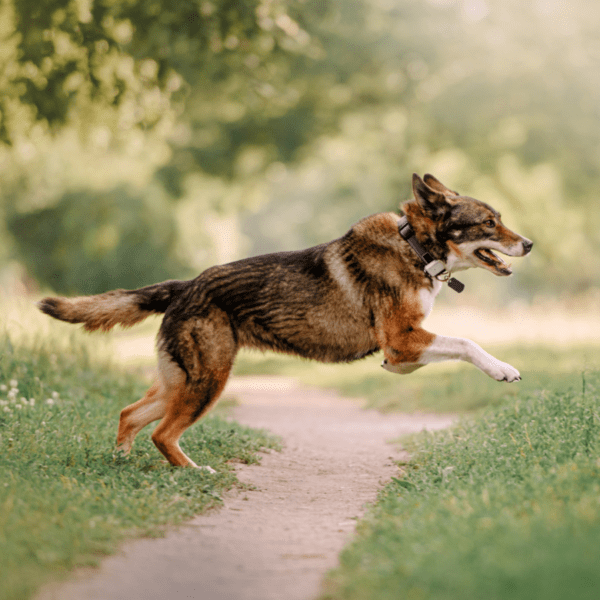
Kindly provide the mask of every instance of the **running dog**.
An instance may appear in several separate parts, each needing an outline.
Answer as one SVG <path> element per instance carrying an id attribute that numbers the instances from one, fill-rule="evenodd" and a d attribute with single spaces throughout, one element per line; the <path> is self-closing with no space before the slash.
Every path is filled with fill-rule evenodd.
<path id="1" fill-rule="evenodd" d="M 422 179 L 415 174 L 412 181 L 414 198 L 401 206 L 404 216 L 389 212 L 371 215 L 358 222 L 341 238 L 304 250 L 263 255 L 209 268 L 191 281 L 167 281 L 135 290 L 116 290 L 88 297 L 42 299 L 38 306 L 45 314 L 70 323 L 82 323 L 87 331 L 108 330 L 117 324 L 130 327 L 152 314 L 165 313 L 158 335 L 158 378 L 143 398 L 121 410 L 116 447 L 127 455 L 138 432 L 150 422 L 161 420 L 151 438 L 171 465 L 199 467 L 181 450 L 178 442 L 182 433 L 209 410 L 224 388 L 238 350 L 243 347 L 282 352 L 325 362 L 351 362 L 383 350 L 383 368 L 403 375 L 434 361 L 457 359 L 470 362 L 497 381 L 514 382 L 521 378 L 516 368 L 498 360 L 470 340 L 436 335 L 423 329 L 420 324 L 430 312 L 437 294 L 451 273 L 473 267 L 483 268 L 498 276 L 509 276 L 512 269 L 494 251 L 512 257 L 527 255 L 533 243 L 503 226 L 499 213 L 484 202 L 451 191 L 429 173 Z"/>

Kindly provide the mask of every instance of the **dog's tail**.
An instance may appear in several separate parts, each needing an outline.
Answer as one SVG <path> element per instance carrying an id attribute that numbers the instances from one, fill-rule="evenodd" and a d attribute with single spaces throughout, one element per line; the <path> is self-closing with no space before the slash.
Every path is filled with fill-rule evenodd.
<path id="1" fill-rule="evenodd" d="M 132 326 L 153 314 L 164 313 L 173 300 L 180 296 L 191 282 L 185 281 L 172 280 L 133 290 L 118 289 L 97 295 L 70 298 L 58 297 L 50 297 L 42 299 L 37 305 L 40 310 L 51 317 L 71 323 L 82 323 L 87 331 L 94 331 L 100 329 L 106 332 L 118 324 L 127 327 Z"/>

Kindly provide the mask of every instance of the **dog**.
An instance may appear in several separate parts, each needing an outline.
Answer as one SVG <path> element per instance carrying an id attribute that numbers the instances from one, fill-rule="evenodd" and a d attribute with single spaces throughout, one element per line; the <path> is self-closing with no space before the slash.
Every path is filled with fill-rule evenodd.
<path id="1" fill-rule="evenodd" d="M 432 175 L 412 175 L 413 198 L 401 206 L 404 216 L 390 212 L 371 215 L 358 222 L 341 238 L 308 249 L 263 255 L 209 268 L 190 281 L 171 280 L 134 290 L 116 290 L 92 296 L 70 298 L 48 297 L 37 304 L 46 315 L 71 323 L 82 323 L 86 331 L 108 330 L 117 324 L 130 327 L 152 314 L 165 314 L 157 338 L 159 376 L 143 398 L 121 410 L 116 449 L 128 455 L 136 435 L 146 424 L 160 420 L 152 435 L 153 442 L 171 465 L 198 467 L 181 449 L 178 442 L 183 432 L 206 413 L 216 401 L 225 386 L 237 352 L 242 347 L 287 353 L 324 362 L 351 362 L 383 350 L 383 367 L 392 373 L 407 374 L 432 362 L 454 359 L 470 362 L 497 381 L 513 382 L 521 379 L 517 369 L 494 358 L 471 340 L 435 335 L 420 327 L 443 284 L 443 275 L 474 267 L 485 269 L 498 276 L 510 276 L 512 268 L 494 252 L 514 257 L 528 255 L 534 243 L 503 226 L 499 213 L 483 202 L 450 190 Z M 399 230 L 407 224 L 414 240 L 438 268 L 433 272 Z"/>

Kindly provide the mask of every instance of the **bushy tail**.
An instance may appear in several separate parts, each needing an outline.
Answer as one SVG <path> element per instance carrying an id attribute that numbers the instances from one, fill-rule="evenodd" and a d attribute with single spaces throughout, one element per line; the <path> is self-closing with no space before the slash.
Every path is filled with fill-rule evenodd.
<path id="1" fill-rule="evenodd" d="M 58 297 L 51 297 L 45 298 L 38 303 L 38 308 L 47 315 L 71 323 L 83 323 L 85 330 L 92 331 L 100 329 L 106 332 L 118 324 L 127 327 L 134 325 L 152 314 L 164 313 L 171 302 L 181 294 L 187 287 L 190 282 L 172 280 L 134 290 L 115 290 L 97 295 L 70 298 Z"/>

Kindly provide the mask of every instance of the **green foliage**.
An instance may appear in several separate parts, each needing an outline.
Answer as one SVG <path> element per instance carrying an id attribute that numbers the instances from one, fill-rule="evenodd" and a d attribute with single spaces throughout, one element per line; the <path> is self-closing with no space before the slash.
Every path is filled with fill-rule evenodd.
<path id="1" fill-rule="evenodd" d="M 416 437 L 411 461 L 403 467 L 402 474 L 388 485 L 370 515 L 359 526 L 359 537 L 341 555 L 341 567 L 330 577 L 328 599 L 389 599 L 401 597 L 437 599 L 459 598 L 522 599 L 536 598 L 590 600 L 598 595 L 600 564 L 596 550 L 600 537 L 599 477 L 600 401 L 597 389 L 600 375 L 587 373 L 574 390 L 557 392 L 552 389 L 524 395 L 516 401 L 488 411 L 474 422 L 465 422 L 450 431 Z"/>
<path id="2" fill-rule="evenodd" d="M 196 170 L 232 180 L 262 176 L 273 163 L 289 163 L 299 158 L 299 152 L 323 133 L 337 128 L 339 118 L 353 102 L 359 105 L 376 101 L 385 95 L 384 91 L 368 85 L 372 98 L 368 99 L 364 80 L 361 85 L 353 79 L 369 61 L 372 40 L 362 27 L 371 8 L 360 0 L 338 3 L 319 0 L 303 0 L 292 2 L 247 4 L 248 13 L 256 12 L 258 29 L 245 43 L 233 38 L 231 52 L 221 52 L 217 62 L 188 63 L 181 68 L 190 87 L 183 119 L 185 125 L 171 139 L 173 154 L 171 161 L 158 171 L 158 176 L 174 195 L 183 195 L 185 176 Z"/>
<path id="3" fill-rule="evenodd" d="M 593 25 L 600 16 L 600 5 L 578 0 L 566 6 L 534 0 L 490 0 L 483 2 L 344 0 L 259 0 L 165 1 L 102 0 L 0 1 L 0 138 L 12 147 L 0 148 L 0 167 L 5 191 L 17 171 L 33 188 L 16 190 L 20 196 L 34 195 L 38 207 L 79 186 L 67 180 L 49 199 L 46 180 L 38 176 L 40 161 L 30 157 L 38 151 L 55 172 L 72 167 L 59 140 L 67 132 L 78 136 L 82 154 L 103 150 L 107 164 L 116 153 L 129 160 L 135 154 L 171 195 L 183 201 L 170 210 L 186 212 L 193 203 L 199 214 L 232 215 L 242 210 L 261 211 L 245 219 L 244 233 L 253 240 L 249 253 L 307 245 L 334 238 L 365 213 L 394 208 L 409 195 L 410 173 L 432 171 L 450 186 L 491 203 L 503 213 L 506 223 L 536 242 L 535 251 L 519 269 L 521 294 L 532 297 L 537 291 L 576 293 L 599 284 L 600 218 L 595 210 L 598 163 L 597 107 L 600 102 L 598 35 Z M 205 241 L 201 221 L 180 237 Z M 126 171 L 120 179 L 143 188 L 152 184 Z M 184 254 L 205 257 L 194 262 L 208 266 L 208 255 L 195 248 Z M 217 178 L 220 184 L 217 196 L 206 192 Z M 491 285 L 502 299 L 507 295 L 495 280 Z M 18 198 L 18 211 L 29 211 Z"/>
<path id="4" fill-rule="evenodd" d="M 23 261 L 38 281 L 58 292 L 68 293 L 81 292 L 88 294 L 100 293 L 115 288 L 134 288 L 175 277 L 184 271 L 174 255 L 175 231 L 168 205 L 159 199 L 143 198 L 119 187 L 108 193 L 96 193 L 85 191 L 67 193 L 53 206 L 23 214 L 15 213 L 8 221 L 8 228 L 13 235 Z"/>
<path id="5" fill-rule="evenodd" d="M 3 600 L 22 600 L 29 597 L 42 582 L 67 572 L 76 566 L 96 563 L 100 555 L 111 552 L 124 537 L 135 535 L 160 535 L 162 526 L 180 522 L 220 502 L 220 493 L 238 482 L 227 461 L 257 462 L 256 452 L 264 447 L 276 447 L 276 441 L 268 435 L 210 416 L 185 434 L 183 443 L 194 459 L 218 470 L 217 475 L 191 469 L 175 469 L 163 463 L 146 432 L 139 434 L 129 459 L 112 454 L 120 409 L 142 395 L 146 386 L 134 377 L 91 362 L 86 346 L 73 342 L 71 350 L 55 355 L 52 338 L 29 347 L 14 347 L 6 336 L 0 342 L 0 518 L 0 575 Z"/>
<path id="6" fill-rule="evenodd" d="M 180 151 L 165 176 L 167 180 L 180 167 L 190 170 L 190 160 L 207 171 L 230 175 L 240 149 L 254 146 L 275 147 L 285 158 L 313 134 L 314 102 L 304 91 L 306 83 L 299 78 L 302 66 L 322 55 L 319 41 L 314 39 L 310 30 L 328 14 L 328 3 L 313 1 L 216 0 L 209 2 L 190 0 L 176 3 L 160 0 L 145 2 L 96 0 L 90 3 L 71 0 L 43 3 L 26 0 L 7 0 L 6 11 L 15 29 L 17 68 L 13 68 L 12 95 L 5 96 L 33 109 L 34 120 L 54 126 L 67 125 L 74 112 L 94 114 L 114 110 L 112 118 L 114 130 L 158 127 L 184 107 L 193 142 Z M 8 120 L 3 131 L 5 141 L 14 142 L 15 134 Z"/>
<path id="7" fill-rule="evenodd" d="M 87 2 L 68 0 L 41 3 L 29 0 L 13 0 L 5 3 L 17 33 L 18 68 L 13 70 L 14 94 L 21 102 L 34 108 L 35 119 L 54 125 L 65 124 L 73 107 L 80 110 L 95 104 L 114 108 L 126 127 L 138 126 L 151 127 L 160 122 L 171 102 L 177 102 L 196 77 L 206 77 L 203 83 L 230 77 L 231 71 L 242 66 L 245 57 L 252 56 L 259 62 L 272 51 L 292 42 L 280 27 L 267 45 L 260 37 L 265 22 L 285 13 L 281 2 L 271 2 L 218 0 L 214 2 L 198 2 L 191 0 L 176 3 L 159 0 L 147 2 L 98 0 Z M 4 130 L 7 141 L 11 141 L 10 131 Z"/>

